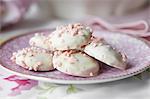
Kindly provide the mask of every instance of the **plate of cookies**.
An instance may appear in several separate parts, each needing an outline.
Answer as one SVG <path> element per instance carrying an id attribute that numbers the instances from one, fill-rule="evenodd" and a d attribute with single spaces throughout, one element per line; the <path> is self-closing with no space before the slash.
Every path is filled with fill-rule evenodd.
<path id="1" fill-rule="evenodd" d="M 17 36 L 10 39 L 3 43 L 0 47 L 0 66 L 4 69 L 8 71 L 17 75 L 25 77 L 31 79 L 49 82 L 53 83 L 66 84 L 84 84 L 101 83 L 113 81 L 123 79 L 137 74 L 142 72 L 150 67 L 150 47 L 148 43 L 142 39 L 132 36 L 124 34 L 118 33 L 114 33 L 106 31 L 94 31 L 89 27 L 83 24 L 79 23 L 75 23 L 73 24 L 69 24 L 56 27 L 56 29 L 47 29 L 33 32 Z"/>

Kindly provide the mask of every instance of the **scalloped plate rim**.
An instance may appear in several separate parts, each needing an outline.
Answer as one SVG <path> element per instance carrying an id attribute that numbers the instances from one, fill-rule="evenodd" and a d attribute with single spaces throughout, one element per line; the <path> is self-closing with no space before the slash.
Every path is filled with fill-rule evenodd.
<path id="1" fill-rule="evenodd" d="M 3 69 L 9 72 L 19 76 L 34 80 L 42 81 L 47 82 L 53 83 L 64 84 L 92 84 L 101 83 L 110 82 L 123 79 L 134 76 L 140 73 L 145 71 L 146 69 L 150 68 L 150 66 L 148 66 L 145 68 L 138 71 L 137 72 L 122 76 L 118 77 L 110 78 L 106 79 L 94 80 L 66 80 L 68 81 L 64 80 L 52 79 L 44 77 L 40 77 L 28 75 L 13 71 L 8 69 L 3 66 L 0 64 L 0 66 L 2 66 L 2 70 Z"/>

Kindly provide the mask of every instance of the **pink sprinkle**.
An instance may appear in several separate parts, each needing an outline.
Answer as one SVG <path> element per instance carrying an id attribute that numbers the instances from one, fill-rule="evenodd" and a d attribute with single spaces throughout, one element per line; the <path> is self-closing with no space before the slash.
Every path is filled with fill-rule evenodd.
<path id="1" fill-rule="evenodd" d="M 69 24 L 68 26 L 71 30 L 72 28 L 72 24 Z"/>
<path id="2" fill-rule="evenodd" d="M 30 70 L 32 70 L 32 67 L 27 68 Z"/>
<path id="3" fill-rule="evenodd" d="M 42 65 L 42 61 L 41 63 L 40 61 L 36 63 L 38 66 Z"/>
<path id="4" fill-rule="evenodd" d="M 90 76 L 94 76 L 92 72 L 91 71 Z"/>
<path id="5" fill-rule="evenodd" d="M 66 57 L 68 53 L 68 52 L 67 51 L 63 53 Z"/>
<path id="6" fill-rule="evenodd" d="M 79 35 L 83 35 L 83 34 L 80 30 L 78 33 Z"/>
<path id="7" fill-rule="evenodd" d="M 39 36 L 39 33 L 36 33 L 35 36 Z"/>
<path id="8" fill-rule="evenodd" d="M 87 56 L 84 52 L 83 56 Z"/>
<path id="9" fill-rule="evenodd" d="M 127 60 L 127 56 L 125 54 L 121 53 L 123 59 L 121 60 L 126 61 Z"/>
<path id="10" fill-rule="evenodd" d="M 16 58 L 15 57 L 15 56 L 12 56 L 11 59 L 14 63 Z"/>
<path id="11" fill-rule="evenodd" d="M 69 60 L 68 61 L 73 64 L 74 63 L 78 61 L 75 57 L 71 57 L 67 59 Z"/>
<path id="12" fill-rule="evenodd" d="M 42 53 L 47 53 L 47 51 L 46 50 L 42 50 Z"/>

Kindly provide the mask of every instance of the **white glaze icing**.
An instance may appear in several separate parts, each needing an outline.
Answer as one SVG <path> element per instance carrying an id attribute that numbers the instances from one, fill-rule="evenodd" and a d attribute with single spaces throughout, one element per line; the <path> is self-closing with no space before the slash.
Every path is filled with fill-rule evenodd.
<path id="1" fill-rule="evenodd" d="M 27 69 L 37 71 L 47 71 L 52 70 L 54 69 L 52 63 L 52 52 L 42 49 L 34 47 L 30 47 L 32 48 L 25 48 L 22 50 L 20 50 L 16 53 L 14 53 L 12 58 L 11 59 L 17 64 Z"/>
<path id="2" fill-rule="evenodd" d="M 81 51 L 77 51 L 69 52 L 71 51 L 66 51 L 64 52 L 55 52 L 53 59 L 54 68 L 55 68 L 60 71 L 67 74 L 75 76 L 85 77 L 89 77 L 98 75 L 100 67 L 100 66 L 98 62 L 98 61 L 95 60 L 89 56 L 84 53 L 80 52 Z"/>
<path id="3" fill-rule="evenodd" d="M 85 47 L 84 52 L 98 60 L 107 64 L 113 67 L 124 70 L 125 68 L 126 70 L 126 57 L 123 53 L 119 52 L 113 48 L 103 40 L 98 40 L 100 41 L 96 40 L 93 40 L 90 44 Z"/>
<path id="4" fill-rule="evenodd" d="M 29 43 L 31 46 L 35 46 L 41 48 L 48 49 L 46 50 L 51 50 L 51 48 L 52 50 L 51 45 L 48 39 L 45 35 L 41 34 L 34 34 L 36 35 L 29 40 Z"/>
<path id="5" fill-rule="evenodd" d="M 70 25 L 60 26 L 56 28 L 56 32 L 55 30 L 51 35 L 50 33 L 49 39 L 50 37 L 50 41 L 54 50 L 63 50 L 78 49 L 80 50 L 82 46 L 86 45 L 89 41 L 92 34 L 92 30 L 88 27 L 83 26 L 85 25 L 79 24 L 68 24 Z"/>

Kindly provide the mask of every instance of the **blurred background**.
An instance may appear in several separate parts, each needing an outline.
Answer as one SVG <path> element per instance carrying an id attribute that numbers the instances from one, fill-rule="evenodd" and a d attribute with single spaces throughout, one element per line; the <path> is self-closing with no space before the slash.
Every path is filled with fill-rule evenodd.
<path id="1" fill-rule="evenodd" d="M 1 38 L 5 36 L 6 34 L 4 33 L 16 32 L 13 34 L 17 34 L 19 31 L 24 32 L 37 29 L 46 28 L 51 28 L 63 23 L 65 23 L 77 21 L 88 19 L 94 17 L 99 17 L 110 22 L 117 23 L 125 21 L 132 21 L 142 19 L 146 19 L 144 20 L 150 21 L 150 0 L 0 0 L 0 36 Z"/>
<path id="2" fill-rule="evenodd" d="M 51 11 L 53 16 L 58 18 L 67 19 L 77 19 L 86 17 L 88 15 L 99 16 L 104 18 L 108 18 L 114 16 L 123 16 L 129 14 L 134 13 L 141 10 L 148 5 L 148 1 L 150 0 L 135 0 L 137 1 L 129 0 L 48 0 Z"/>

